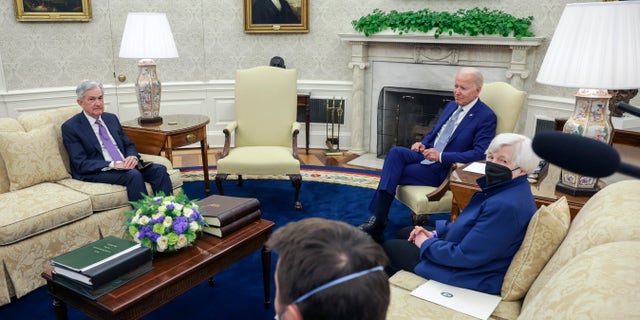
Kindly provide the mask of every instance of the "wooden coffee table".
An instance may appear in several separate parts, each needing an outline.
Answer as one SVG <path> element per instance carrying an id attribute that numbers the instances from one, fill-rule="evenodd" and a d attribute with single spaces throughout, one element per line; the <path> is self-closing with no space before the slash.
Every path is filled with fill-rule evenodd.
<path id="1" fill-rule="evenodd" d="M 270 291 L 271 253 L 264 245 L 273 230 L 274 223 L 267 220 L 259 220 L 223 238 L 219 238 L 205 234 L 201 236 L 189 247 L 176 252 L 155 255 L 152 270 L 95 300 L 89 299 L 53 281 L 51 274 L 52 268 L 41 274 L 46 279 L 49 294 L 54 298 L 53 304 L 56 319 L 67 319 L 67 304 L 94 319 L 137 319 L 164 305 L 204 281 L 211 280 L 213 276 L 245 257 L 262 248 L 262 266 L 265 301 L 265 308 L 270 306 Z"/>

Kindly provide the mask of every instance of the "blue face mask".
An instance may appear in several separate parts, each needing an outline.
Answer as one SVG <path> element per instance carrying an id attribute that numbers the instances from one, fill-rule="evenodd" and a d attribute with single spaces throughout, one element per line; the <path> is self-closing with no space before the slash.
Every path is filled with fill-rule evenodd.
<path id="1" fill-rule="evenodd" d="M 381 266 L 377 266 L 363 271 L 357 272 L 338 278 L 316 288 L 304 294 L 295 300 L 292 304 L 297 304 L 305 300 L 314 294 L 334 286 L 353 279 L 360 277 L 369 273 L 378 271 L 382 271 L 385 269 Z M 281 315 L 285 313 L 283 312 L 280 314 L 276 314 L 274 317 L 275 320 L 280 320 Z"/>

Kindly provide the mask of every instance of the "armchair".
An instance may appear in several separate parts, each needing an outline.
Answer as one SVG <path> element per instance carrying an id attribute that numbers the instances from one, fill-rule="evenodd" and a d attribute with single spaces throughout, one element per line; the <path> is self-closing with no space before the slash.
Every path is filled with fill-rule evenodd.
<path id="1" fill-rule="evenodd" d="M 238 176 L 238 186 L 243 184 L 243 175 L 261 176 L 268 175 L 285 175 L 289 177 L 294 188 L 294 206 L 296 210 L 302 210 L 302 205 L 299 199 L 299 192 L 302 181 L 300 170 L 300 163 L 298 159 L 297 138 L 300 126 L 296 121 L 297 85 L 297 74 L 295 69 L 285 69 L 268 66 L 262 66 L 244 70 L 238 70 L 236 74 L 235 93 L 235 121 L 231 122 L 223 131 L 225 138 L 223 150 L 217 161 L 217 172 L 215 176 L 216 185 L 220 194 L 224 195 L 222 182 L 231 174 Z M 231 134 L 234 134 L 234 147 L 231 148 Z"/>
<path id="2" fill-rule="evenodd" d="M 452 210 L 453 195 L 449 188 L 449 177 L 442 184 L 436 187 L 430 186 L 418 186 L 402 185 L 397 187 L 396 192 L 396 198 L 411 209 L 411 220 L 414 225 L 421 225 L 427 222 L 430 214 L 449 212 Z M 484 85 L 479 95 L 480 99 L 485 103 L 493 110 L 497 117 L 497 123 L 496 134 L 507 132 L 513 132 L 526 97 L 526 93 L 515 88 L 509 84 L 504 82 L 493 82 Z M 452 212 L 452 219 L 455 219 L 457 212 Z M 455 164 L 450 170 L 449 175 L 456 168 Z"/>

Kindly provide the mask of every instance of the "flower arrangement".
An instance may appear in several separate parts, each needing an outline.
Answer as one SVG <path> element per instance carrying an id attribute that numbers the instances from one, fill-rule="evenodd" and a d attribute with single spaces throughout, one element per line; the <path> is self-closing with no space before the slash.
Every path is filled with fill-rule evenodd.
<path id="1" fill-rule="evenodd" d="M 146 196 L 142 199 L 132 203 L 133 210 L 125 213 L 127 227 L 125 232 L 135 241 L 140 243 L 144 246 L 151 248 L 152 252 L 174 251 L 190 245 L 196 238 L 198 233 L 202 233 L 203 227 L 207 225 L 195 200 L 189 200 L 187 196 L 181 191 L 178 195 L 166 195 L 159 193 L 154 196 Z"/>

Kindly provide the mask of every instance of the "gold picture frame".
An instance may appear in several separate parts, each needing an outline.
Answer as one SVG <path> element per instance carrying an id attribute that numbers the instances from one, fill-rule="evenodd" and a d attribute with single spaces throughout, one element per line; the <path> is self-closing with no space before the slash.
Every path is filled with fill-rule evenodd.
<path id="1" fill-rule="evenodd" d="M 44 21 L 48 22 L 55 21 L 72 21 L 87 22 L 92 20 L 91 4 L 89 0 L 14 0 L 15 14 L 17 21 L 27 22 L 32 21 Z"/>
<path id="2" fill-rule="evenodd" d="M 280 8 L 277 9 L 271 0 L 244 0 L 244 29 L 245 33 L 305 33 L 309 32 L 309 7 L 308 0 L 280 0 Z"/>

